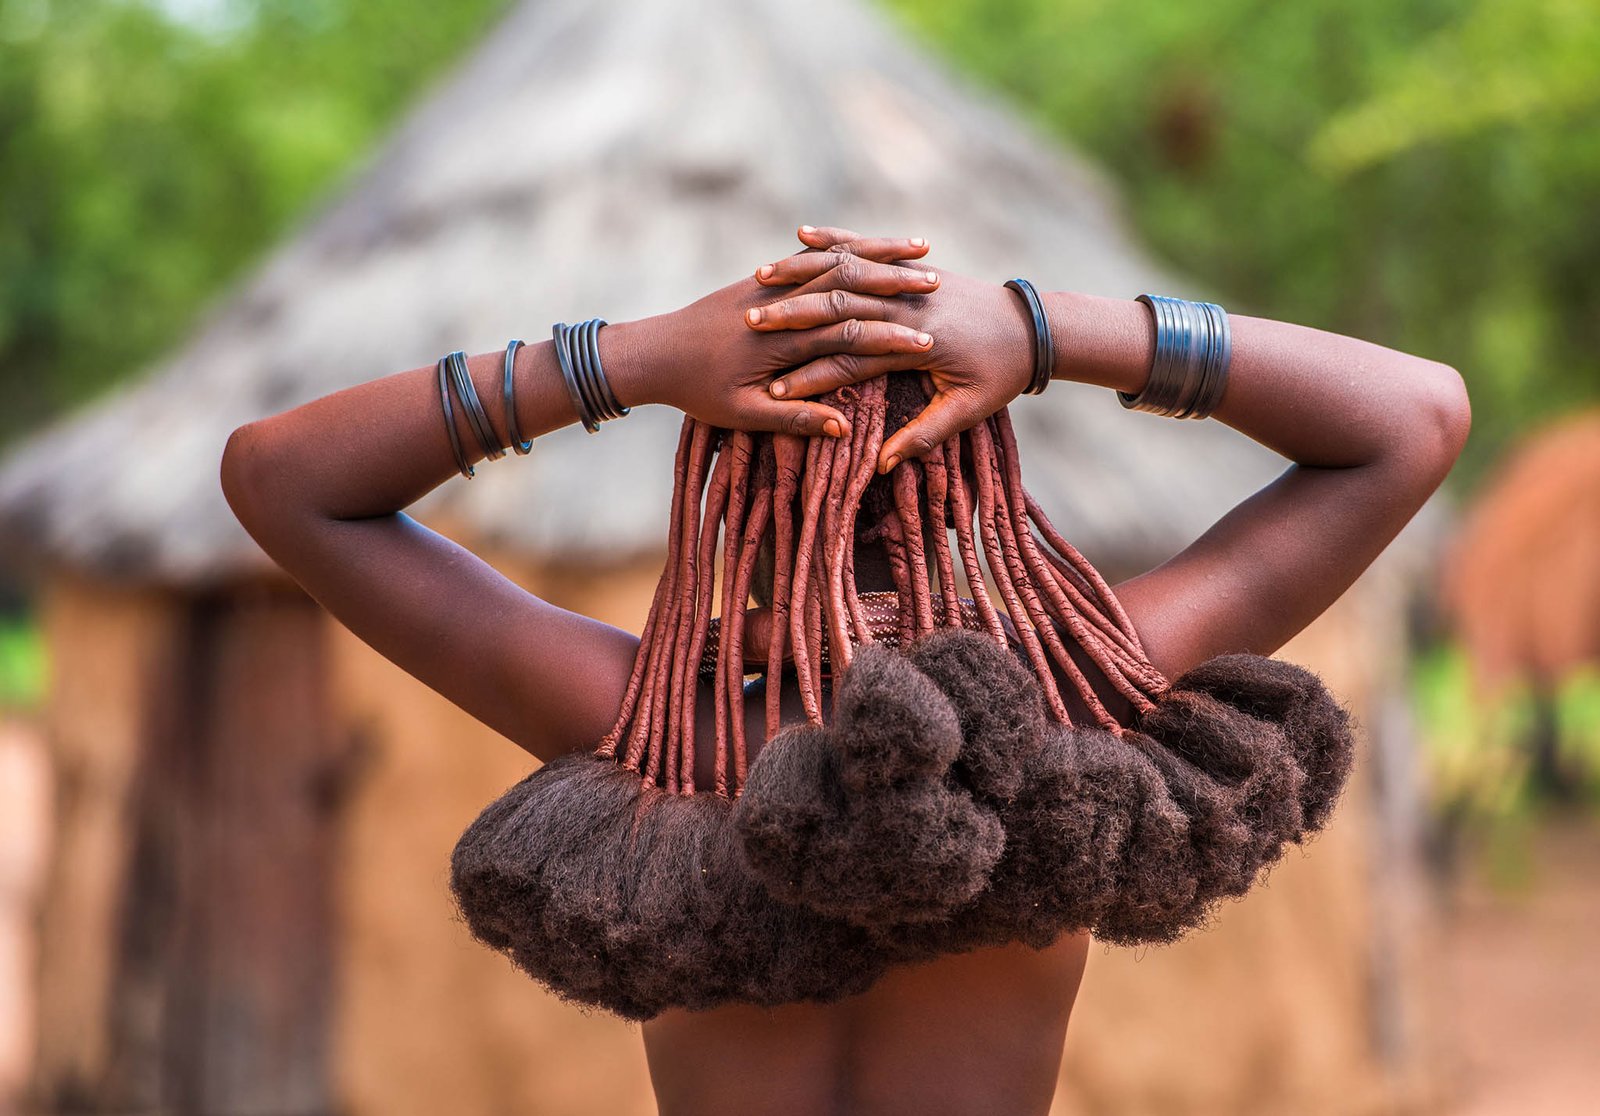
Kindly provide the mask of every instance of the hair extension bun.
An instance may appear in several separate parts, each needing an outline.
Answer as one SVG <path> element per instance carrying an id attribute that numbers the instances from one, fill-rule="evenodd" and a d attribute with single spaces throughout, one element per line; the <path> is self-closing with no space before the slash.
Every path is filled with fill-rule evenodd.
<path id="1" fill-rule="evenodd" d="M 887 647 L 868 644 L 859 649 L 841 681 L 835 699 L 833 732 L 839 756 L 840 778 L 851 791 L 860 793 L 907 784 L 924 784 L 942 778 L 962 750 L 962 732 L 958 714 L 943 691 L 904 655 Z"/>
<path id="2" fill-rule="evenodd" d="M 1022 659 L 984 634 L 956 628 L 933 633 L 912 645 L 909 654 L 912 664 L 942 690 L 955 710 L 959 722 L 962 743 L 956 767 L 957 774 L 981 798 L 996 801 L 1013 800 L 1023 785 L 1025 759 L 1040 747 L 1046 724 L 1039 686 Z"/>
<path id="3" fill-rule="evenodd" d="M 1097 729 L 1049 729 L 1025 760 L 1019 791 L 1001 812 L 1007 842 L 987 889 L 968 917 L 974 946 L 1020 940 L 1041 949 L 1064 932 L 1086 930 L 1097 923 L 1119 886 L 1136 804 L 1157 788 L 1153 774 L 1112 735 Z"/>
<path id="4" fill-rule="evenodd" d="M 806 1000 L 830 1001 L 865 989 L 882 973 L 889 957 L 866 933 L 843 922 L 776 902 L 741 863 L 730 827 L 728 803 L 713 796 L 676 796 L 642 784 L 637 774 L 591 755 L 572 755 L 547 763 L 492 803 L 462 836 L 452 858 L 451 884 L 460 912 L 473 934 L 561 996 L 635 1020 L 649 1019 L 669 1007 L 704 1008 L 735 1000 L 770 1005 Z"/>
<path id="5" fill-rule="evenodd" d="M 962 740 L 956 715 L 943 693 L 897 651 L 870 645 L 861 649 L 839 687 L 836 718 L 830 727 L 785 731 L 757 756 L 732 814 L 749 867 L 779 899 L 866 926 L 934 920 L 967 903 L 982 890 L 1004 844 L 1000 820 L 949 777 Z"/>
<path id="6" fill-rule="evenodd" d="M 1203 774 L 1208 789 L 1225 790 L 1227 800 L 1249 834 L 1249 844 L 1258 867 L 1279 860 L 1284 843 L 1300 840 L 1306 829 L 1300 796 L 1306 776 L 1280 724 L 1256 718 L 1203 692 L 1173 687 L 1140 719 L 1141 732 L 1161 744 L 1165 753 L 1183 762 L 1184 782 L 1192 783 Z"/>
<path id="7" fill-rule="evenodd" d="M 1315 831 L 1325 825 L 1346 783 L 1354 758 L 1353 729 L 1350 714 L 1333 696 L 1315 673 L 1295 664 L 1252 654 L 1232 654 L 1215 657 L 1185 673 L 1173 686 L 1204 692 L 1254 717 L 1279 724 L 1305 777 L 1299 793 L 1305 829 Z"/>

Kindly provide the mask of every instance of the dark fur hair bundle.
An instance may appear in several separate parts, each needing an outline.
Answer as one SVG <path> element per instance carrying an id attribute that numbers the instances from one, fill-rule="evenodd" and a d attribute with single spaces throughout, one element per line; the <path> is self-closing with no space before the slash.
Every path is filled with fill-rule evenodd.
<path id="1" fill-rule="evenodd" d="M 463 836 L 453 858 L 452 885 L 471 932 L 565 997 L 641 1020 L 669 1008 L 836 999 L 865 989 L 890 965 L 1011 940 L 1044 946 L 1065 932 L 1086 930 L 1111 943 L 1169 942 L 1203 923 L 1219 901 L 1245 893 L 1261 872 L 1326 820 L 1352 762 L 1349 718 L 1312 673 L 1252 654 L 1215 658 L 1177 680 L 1131 730 L 1056 725 L 1045 716 L 1037 682 L 1015 654 L 977 633 L 951 631 L 928 636 L 905 652 L 864 646 L 840 684 L 831 725 L 788 728 L 758 753 L 740 797 L 671 795 L 615 762 L 583 754 L 548 763 L 492 804 Z"/>

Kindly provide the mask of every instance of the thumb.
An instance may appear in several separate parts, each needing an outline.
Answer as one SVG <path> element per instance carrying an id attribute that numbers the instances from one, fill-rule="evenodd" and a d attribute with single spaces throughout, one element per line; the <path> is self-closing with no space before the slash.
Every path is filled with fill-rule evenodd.
<path id="1" fill-rule="evenodd" d="M 826 436 L 835 438 L 848 436 L 851 430 L 849 422 L 842 413 L 832 407 L 813 400 L 780 401 L 763 392 L 753 397 L 740 411 L 740 425 L 750 429 L 765 430 L 804 437 Z"/>
<path id="2" fill-rule="evenodd" d="M 940 392 L 933 397 L 919 414 L 885 441 L 879 455 L 879 471 L 885 473 L 890 471 L 904 459 L 911 457 L 921 458 L 955 434 L 971 425 L 970 417 L 971 409 L 961 397 L 951 392 Z"/>

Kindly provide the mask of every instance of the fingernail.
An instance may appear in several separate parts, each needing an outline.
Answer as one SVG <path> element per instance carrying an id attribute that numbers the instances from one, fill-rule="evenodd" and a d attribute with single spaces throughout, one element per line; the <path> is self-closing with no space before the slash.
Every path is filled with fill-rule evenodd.
<path id="1" fill-rule="evenodd" d="M 759 277 L 763 279 L 770 278 L 775 269 L 774 265 L 763 265 L 759 268 L 757 273 Z"/>
<path id="2" fill-rule="evenodd" d="M 782 381 L 773 381 L 770 387 L 770 391 L 773 396 L 781 398 L 787 394 L 787 385 Z"/>
<path id="3" fill-rule="evenodd" d="M 921 247 L 925 246 L 927 242 L 925 238 L 918 237 L 916 238 L 912 238 L 910 242 L 913 247 Z"/>
<path id="4" fill-rule="evenodd" d="M 801 232 L 804 233 L 809 234 L 816 231 L 814 226 L 806 225 L 801 225 Z"/>
<path id="5" fill-rule="evenodd" d="M 836 438 L 840 437 L 842 433 L 842 429 L 838 420 L 829 418 L 824 424 L 823 430 L 828 436 Z"/>
<path id="6" fill-rule="evenodd" d="M 938 283 L 938 276 L 936 272 L 932 271 L 929 271 L 924 274 L 928 283 Z"/>
<path id="7" fill-rule="evenodd" d="M 896 454 L 889 457 L 883 469 L 884 473 L 892 472 L 902 460 L 900 455 Z"/>
<path id="8" fill-rule="evenodd" d="M 930 334 L 924 333 L 917 333 L 916 340 L 920 346 L 925 347 L 930 346 L 933 340 Z"/>
<path id="9" fill-rule="evenodd" d="M 746 317 L 748 322 L 753 325 L 761 323 L 763 319 L 763 312 L 761 308 L 757 307 L 753 307 L 746 311 Z"/>

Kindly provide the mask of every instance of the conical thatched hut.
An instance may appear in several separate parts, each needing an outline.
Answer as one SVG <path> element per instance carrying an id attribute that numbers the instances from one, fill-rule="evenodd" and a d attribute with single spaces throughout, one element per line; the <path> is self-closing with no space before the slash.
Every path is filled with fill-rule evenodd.
<path id="1" fill-rule="evenodd" d="M 36 1101 L 43 1110 L 239 1113 L 647 1112 L 643 1059 L 627 1029 L 562 1008 L 473 943 L 452 919 L 444 879 L 449 848 L 477 807 L 525 771 L 525 756 L 369 652 L 275 574 L 228 514 L 215 480 L 224 438 L 238 423 L 458 347 L 485 350 L 592 312 L 618 319 L 677 306 L 790 249 L 789 229 L 808 219 L 932 237 L 939 263 L 976 274 L 1109 293 L 1179 287 L 1127 237 L 1105 181 L 936 68 L 852 0 L 528 0 L 404 125 L 346 190 L 223 303 L 182 348 L 136 385 L 23 447 L 0 473 L 0 538 L 13 559 L 36 572 L 55 676 L 46 720 L 60 778 L 54 883 L 46 909 Z M 1063 1081 L 1063 1112 L 1352 1111 L 1393 1101 L 1419 1064 L 1408 988 L 1394 970 L 1407 942 L 1386 900 L 1396 878 L 1392 804 L 1409 800 L 1391 765 L 1380 797 L 1359 789 L 1337 828 L 1197 942 L 1145 957 L 1095 956 Z M 659 560 L 675 414 L 642 412 L 593 440 L 574 428 L 543 440 L 532 456 L 444 486 L 419 513 L 492 557 L 537 593 L 624 625 L 642 618 Z M 1224 427 L 1126 416 L 1108 394 L 1060 386 L 1017 407 L 1031 487 L 1073 538 L 1107 571 L 1135 572 L 1169 556 L 1282 464 Z M 1322 670 L 1374 728 L 1388 725 L 1401 576 L 1376 571 L 1290 653 Z M 1377 753 L 1403 756 L 1404 741 L 1389 733 Z"/>

